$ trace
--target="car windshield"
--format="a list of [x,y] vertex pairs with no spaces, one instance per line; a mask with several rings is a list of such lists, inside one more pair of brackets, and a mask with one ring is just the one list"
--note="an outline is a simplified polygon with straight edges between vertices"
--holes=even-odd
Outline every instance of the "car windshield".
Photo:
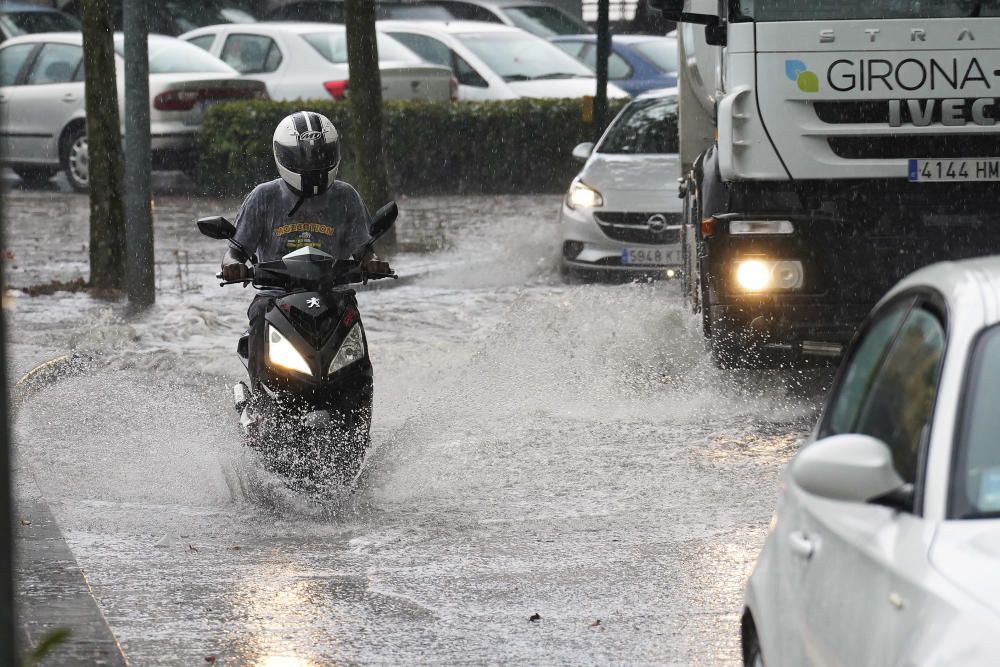
[[[326,31],[314,33],[302,34],[303,39],[308,43],[325,59],[334,64],[347,64],[347,48],[345,31]],[[411,51],[387,35],[379,33],[377,37],[377,44],[379,60],[383,62],[390,61],[413,63],[421,62],[420,58]]]
[[[149,74],[199,73],[237,74],[236,70],[198,47],[183,41],[171,38],[150,35],[149,44]],[[114,40],[116,53],[123,58],[124,40],[122,34],[117,34]]]
[[965,407],[959,443],[958,458],[951,496],[951,515],[957,518],[973,518],[985,516],[1000,517],[1000,410],[996,409],[997,398],[1000,394],[1000,327],[993,327],[981,337],[970,359],[970,375],[965,393]]
[[51,11],[12,11],[0,13],[0,24],[7,35],[14,36],[29,34],[52,32],[75,32],[80,30],[80,24],[75,18],[61,12]]
[[463,44],[506,81],[521,81],[525,80],[594,77],[593,73],[579,62],[556,47],[545,41],[533,36],[520,33],[487,33],[464,33],[456,35]]
[[631,102],[615,120],[604,138],[596,149],[598,153],[613,154],[673,154],[678,152],[677,123],[678,105],[675,97],[640,99]]
[[834,2],[827,0],[731,0],[731,13],[733,20],[782,21],[807,21],[860,19],[867,20],[890,19],[950,18],[1000,16],[1000,0],[875,0],[838,0]]
[[673,39],[664,38],[640,42],[633,45],[634,49],[651,62],[662,72],[669,72],[674,73],[678,71],[678,48],[677,41]]
[[534,34],[544,37],[560,35],[588,33],[592,31],[588,26],[557,8],[541,5],[529,5],[525,6],[513,6],[505,7],[503,11],[512,22],[516,26]]
[[207,1],[191,2],[187,0],[169,0],[163,4],[166,10],[182,33],[201,27],[223,23],[247,23],[256,21],[254,16],[237,2],[217,2]]

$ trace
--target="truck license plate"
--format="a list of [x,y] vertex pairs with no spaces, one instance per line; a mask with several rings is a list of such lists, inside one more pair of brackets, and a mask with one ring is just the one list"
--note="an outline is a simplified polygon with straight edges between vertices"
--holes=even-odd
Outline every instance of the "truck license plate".
[[636,265],[651,266],[670,265],[678,263],[677,250],[669,248],[625,248],[622,253],[622,263],[626,265]]
[[908,181],[913,182],[984,181],[1000,181],[1000,158],[972,158],[968,159],[910,159],[908,166]]

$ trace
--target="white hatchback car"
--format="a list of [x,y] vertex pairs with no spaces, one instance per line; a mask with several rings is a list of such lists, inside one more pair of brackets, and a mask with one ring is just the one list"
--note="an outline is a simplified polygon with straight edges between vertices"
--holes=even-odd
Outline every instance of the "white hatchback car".
[[649,92],[630,102],[617,116],[595,146],[591,143],[580,144],[573,151],[573,156],[586,162],[573,181],[563,203],[560,216],[562,237],[562,268],[564,274],[591,270],[652,273],[674,277],[681,263],[680,233],[682,220],[682,203],[677,196],[676,184],[679,173],[679,157],[677,153],[677,118],[678,104],[676,88]]
[[876,306],[845,356],[813,438],[787,467],[770,531],[746,590],[742,632],[746,665],[996,665],[1000,659],[1000,376],[1000,256],[933,265],[904,279]]
[[[5,42],[0,49],[0,146],[3,162],[27,182],[40,183],[47,181],[62,168],[74,190],[86,190],[89,182],[89,157],[86,134],[81,33],[45,33],[14,38]],[[242,79],[233,69],[201,50],[171,37],[151,35],[149,39],[151,130],[154,167],[186,168],[192,164],[192,153],[205,109],[217,102],[267,98],[266,90],[260,82]],[[120,112],[123,116],[124,86],[123,36],[119,33],[114,36]]]
[[[503,25],[470,21],[439,22],[435,21],[387,21],[377,21],[378,31],[390,35],[428,61],[448,67],[453,71],[458,83],[458,98],[462,100],[486,100],[528,98],[576,98],[595,95],[596,81],[594,73],[578,61],[547,41],[520,29]],[[609,98],[627,98],[628,94],[612,84],[608,85]]]
[[[204,49],[248,77],[265,82],[271,99],[282,100],[332,98],[339,101],[346,98],[349,84],[346,33],[343,25],[315,23],[278,23],[226,24],[203,27],[181,35],[181,39]],[[384,100],[426,100],[449,101],[456,95],[457,85],[449,68],[425,62],[416,54],[388,36],[379,35],[377,39]]]

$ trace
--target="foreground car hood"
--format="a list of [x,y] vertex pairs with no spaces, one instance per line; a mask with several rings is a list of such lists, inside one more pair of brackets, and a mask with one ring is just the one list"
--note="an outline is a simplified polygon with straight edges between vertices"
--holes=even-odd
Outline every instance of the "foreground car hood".
[[947,521],[940,524],[930,551],[930,564],[948,581],[995,612],[1000,614],[1000,520],[994,519],[982,520]]
[[596,153],[588,161],[580,175],[581,180],[601,191],[652,191],[661,192],[671,199],[677,199],[677,179],[679,175],[679,155],[624,155]]
[[[514,81],[506,83],[510,90],[523,97],[538,98],[577,98],[594,95],[596,88],[596,78],[575,78],[573,79],[549,79],[533,81]],[[609,98],[625,98],[629,96],[616,86],[609,84],[607,92]]]

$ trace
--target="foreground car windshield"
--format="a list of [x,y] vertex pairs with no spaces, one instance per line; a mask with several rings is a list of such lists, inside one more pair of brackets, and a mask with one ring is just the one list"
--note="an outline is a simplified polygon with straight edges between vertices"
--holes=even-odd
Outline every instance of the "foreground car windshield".
[[616,120],[601,143],[597,146],[597,152],[611,154],[672,154],[678,152],[677,131],[677,102],[675,98],[634,100]]
[[0,13],[0,23],[5,33],[11,36],[51,32],[74,32],[80,30],[80,23],[70,16],[59,12],[33,11],[26,12],[6,12]]
[[782,0],[732,0],[734,20],[749,19],[760,21],[805,21],[861,19],[875,20],[880,19],[951,18],[1000,16],[1000,0],[936,0],[928,3],[917,0],[885,0],[877,3],[866,0]]
[[957,518],[1000,517],[1000,410],[996,409],[997,398],[1000,394],[1000,327],[994,327],[984,334],[977,345],[969,365],[971,370],[965,394],[966,403],[958,454],[959,462],[956,468],[951,497],[951,515]]
[[[335,64],[342,64],[347,63],[347,56],[346,33],[342,31],[304,34],[303,38],[326,60]],[[380,33],[376,36],[379,60],[383,62],[394,61],[413,63],[421,62],[419,57],[391,38]]]
[[486,63],[489,67],[506,81],[590,77],[594,76],[591,71],[567,54],[546,42],[532,36],[519,34],[473,33],[455,35],[462,43]]
[[[149,68],[150,74],[193,73],[204,73],[237,74],[235,70],[197,46],[179,40],[150,36],[149,43]],[[115,35],[115,51],[123,58],[124,39],[121,35]]]
[[194,2],[184,1],[169,1],[165,3],[166,10],[183,33],[200,27],[222,23],[247,23],[256,21],[253,16],[235,3]]
[[525,6],[506,7],[505,12],[515,26],[538,35],[545,37],[586,33],[592,32],[585,24],[574,21],[571,17],[554,7],[529,5]]

